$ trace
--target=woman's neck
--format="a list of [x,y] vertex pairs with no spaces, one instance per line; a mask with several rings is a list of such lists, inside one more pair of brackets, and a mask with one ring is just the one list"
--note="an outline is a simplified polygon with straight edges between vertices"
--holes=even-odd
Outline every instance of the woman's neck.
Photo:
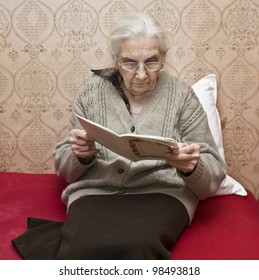
[[133,94],[124,87],[123,89],[126,96],[129,102],[130,106],[131,107],[137,109],[141,109],[146,103],[150,96],[151,92],[147,92],[140,95],[137,95]]

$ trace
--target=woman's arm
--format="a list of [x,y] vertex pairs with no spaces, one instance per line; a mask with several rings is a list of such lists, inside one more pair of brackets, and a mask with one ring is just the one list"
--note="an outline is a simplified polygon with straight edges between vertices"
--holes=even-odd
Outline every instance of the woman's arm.
[[191,87],[187,86],[184,91],[186,93],[181,96],[182,104],[181,113],[178,121],[181,140],[179,144],[179,154],[176,155],[169,152],[165,154],[165,158],[166,162],[177,169],[179,175],[185,182],[188,187],[201,199],[211,196],[215,193],[226,175],[225,163],[219,154],[216,144],[210,131],[206,114]]

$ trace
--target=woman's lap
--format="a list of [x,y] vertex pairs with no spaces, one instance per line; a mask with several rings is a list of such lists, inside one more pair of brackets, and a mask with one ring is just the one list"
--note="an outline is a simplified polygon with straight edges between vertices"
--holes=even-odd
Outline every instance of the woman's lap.
[[139,259],[171,259],[170,250],[180,235],[189,223],[189,218],[186,210],[182,203],[173,197],[161,194],[140,194],[138,195],[114,195],[88,196],[82,197],[72,203],[69,209],[67,219],[65,223],[61,223],[49,221],[32,221],[33,227],[20,237],[16,238],[13,242],[24,258],[29,259]]
[[176,199],[166,195],[158,194],[147,194],[143,195],[132,195],[98,196],[84,197],[73,203],[69,212],[67,222],[62,229],[60,250],[56,258],[63,259],[166,259],[170,258],[170,249],[189,222],[187,212],[182,204]]

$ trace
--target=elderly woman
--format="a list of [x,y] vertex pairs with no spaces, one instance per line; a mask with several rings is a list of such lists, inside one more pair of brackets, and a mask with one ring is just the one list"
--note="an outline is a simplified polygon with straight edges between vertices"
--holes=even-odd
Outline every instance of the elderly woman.
[[[67,220],[63,223],[47,222],[36,227],[40,233],[43,226],[48,240],[46,249],[42,248],[36,253],[31,253],[30,258],[85,259],[171,259],[170,250],[186,227],[190,224],[199,200],[212,196],[217,190],[225,176],[224,163],[220,157],[209,129],[206,115],[191,87],[183,81],[162,70],[168,48],[166,34],[152,17],[141,13],[128,16],[118,23],[109,39],[109,45],[114,64],[113,68],[93,71],[93,74],[82,87],[76,99],[69,127],[69,136],[57,144],[54,151],[57,173],[66,179],[69,184],[63,192],[62,197],[68,208]],[[179,142],[179,155],[169,151],[162,155],[163,160],[144,160],[133,162],[116,154],[95,142],[81,127],[76,114],[96,122],[113,130],[119,134],[128,133],[152,135],[174,138]],[[19,247],[19,237],[14,243]],[[34,235],[36,245],[40,243]]]

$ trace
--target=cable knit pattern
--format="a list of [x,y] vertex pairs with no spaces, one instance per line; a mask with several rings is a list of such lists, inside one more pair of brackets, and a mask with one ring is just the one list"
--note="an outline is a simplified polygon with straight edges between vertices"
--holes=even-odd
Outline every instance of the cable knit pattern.
[[136,120],[132,118],[120,94],[113,84],[107,79],[94,74],[81,89],[76,100],[70,122],[69,128],[81,127],[75,115],[76,113],[110,128],[119,134],[131,133],[131,127],[135,126],[135,133],[140,134],[154,135],[174,138],[180,142],[197,143],[201,146],[201,158],[194,172],[190,176],[185,176],[161,160],[145,160],[137,162],[132,162],[97,144],[101,151],[89,165],[83,165],[76,157],[72,151],[67,138],[57,144],[54,151],[56,168],[59,175],[65,177],[69,184],[62,194],[62,198],[68,206],[74,201],[83,195],[114,194],[127,195],[141,193],[162,193],[176,197],[185,205],[191,220],[199,199],[203,199],[214,195],[220,184],[225,177],[225,168],[224,163],[220,157],[209,129],[206,115],[191,87],[179,78],[172,76],[165,71],[161,71],[155,89]]

